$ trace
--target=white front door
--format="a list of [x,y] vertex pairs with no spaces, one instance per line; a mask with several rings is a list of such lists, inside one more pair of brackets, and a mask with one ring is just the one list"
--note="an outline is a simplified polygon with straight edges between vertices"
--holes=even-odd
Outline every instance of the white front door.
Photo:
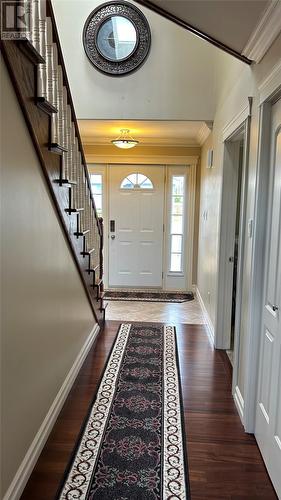
[[162,262],[163,240],[163,214],[164,192],[164,168],[160,166],[127,165],[123,166],[110,166],[109,175],[109,287],[162,287]]
[[260,350],[259,381],[258,386],[255,434],[272,481],[279,496],[281,499],[281,322],[280,318],[281,296],[281,99],[272,108],[271,152],[270,169],[270,187],[268,209],[268,224],[266,262],[264,286],[264,303]]

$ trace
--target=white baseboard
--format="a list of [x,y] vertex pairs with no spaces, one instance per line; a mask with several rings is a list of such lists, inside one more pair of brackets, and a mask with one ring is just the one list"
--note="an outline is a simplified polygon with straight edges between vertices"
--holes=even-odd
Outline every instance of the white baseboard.
[[196,289],[195,292],[198,299],[200,305],[202,309],[204,318],[206,322],[207,331],[210,339],[213,345],[214,345],[214,337],[215,339],[214,332],[214,327],[207,310],[205,306],[204,302],[199,291],[198,287],[196,285]]
[[99,325],[96,324],[86,340],[67,376],[61,387],[46,416],[38,431],[25,456],[16,474],[3,499],[4,500],[18,500],[22,493],[32,471],[61,410],[64,403],[71,389],[81,367],[93,343],[97,336],[99,329]]
[[244,400],[238,386],[236,386],[235,389],[234,396],[234,400],[240,417],[243,424],[244,410]]

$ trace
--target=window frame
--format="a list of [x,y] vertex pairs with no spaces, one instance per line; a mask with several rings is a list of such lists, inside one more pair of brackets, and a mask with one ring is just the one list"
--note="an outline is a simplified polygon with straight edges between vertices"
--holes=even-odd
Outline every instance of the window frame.
[[[104,218],[105,208],[104,200],[105,200],[104,196],[105,182],[104,176],[104,172],[100,171],[93,171],[89,170],[90,182],[92,195],[94,200],[97,212],[98,217]],[[96,204],[95,195],[92,190],[92,185],[91,178],[93,175],[97,175],[101,176],[101,194],[97,196],[101,196],[101,214],[98,213],[98,210]]]
[[[146,191],[151,192],[155,191],[154,183],[152,181],[148,176],[144,174],[140,171],[133,171],[135,172],[130,172],[127,176],[122,179],[120,185],[119,189],[122,191],[128,192],[132,192],[139,191],[144,192]],[[132,183],[133,187],[134,188],[126,188],[122,187],[122,183],[127,179],[131,182],[129,178],[130,176],[135,175],[139,175],[137,174],[144,175],[151,183],[152,187],[150,188],[142,188],[140,184],[139,187],[134,187],[137,185]]]
[[[169,173],[168,184],[168,195],[167,206],[168,210],[167,217],[167,231],[168,235],[167,254],[167,276],[181,277],[185,277],[186,273],[186,247],[187,225],[187,204],[188,188],[187,184],[188,180],[188,174],[185,168],[171,168]],[[182,226],[182,233],[171,233],[172,225],[172,217],[173,195],[173,179],[176,177],[183,177],[183,203]],[[171,262],[172,254],[181,254],[181,271],[171,271]],[[181,252],[172,252],[172,236],[182,236],[181,245]]]

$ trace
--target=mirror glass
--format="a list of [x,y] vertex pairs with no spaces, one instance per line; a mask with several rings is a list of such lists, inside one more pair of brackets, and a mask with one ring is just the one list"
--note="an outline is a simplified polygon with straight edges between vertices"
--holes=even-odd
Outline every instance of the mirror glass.
[[107,59],[113,61],[119,61],[125,59],[130,56],[136,47],[137,41],[137,34],[133,23],[128,18],[121,16],[111,16],[102,23],[97,34],[97,46],[102,56]]

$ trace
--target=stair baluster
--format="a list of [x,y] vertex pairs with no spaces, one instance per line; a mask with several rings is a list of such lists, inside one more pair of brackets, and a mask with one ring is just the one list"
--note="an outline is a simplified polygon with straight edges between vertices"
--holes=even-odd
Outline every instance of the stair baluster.
[[[42,0],[39,3],[39,46],[38,50],[40,54],[46,62],[46,40],[47,34],[46,29],[47,31],[46,24],[46,1]],[[42,63],[38,65],[37,76],[37,97],[40,97],[47,101],[47,82],[46,63]]]
[[[58,110],[58,55],[57,48],[56,44],[52,44],[51,54],[51,73],[52,77],[51,90],[51,104]],[[58,133],[58,117],[59,113],[53,113],[51,118],[52,122],[51,127],[51,145],[56,145],[60,144],[60,141]]]
[[72,115],[70,106],[67,103],[66,110],[66,124],[67,122],[66,131],[67,143],[66,164],[66,168],[67,174],[65,179],[70,180],[72,165],[72,149],[71,145],[72,135]]
[[[85,174],[84,169],[81,162],[80,173],[80,177],[79,194],[81,202],[85,208]],[[81,221],[81,228],[82,232],[86,232],[89,228],[87,225],[87,223],[86,208],[81,215],[80,219]],[[80,160],[81,158],[81,152],[80,154]]]
[[[24,0],[24,11],[27,18],[31,18],[32,14],[33,14],[32,9],[33,11],[31,0]],[[32,32],[33,26],[30,26],[30,31],[26,32],[26,37],[29,42],[33,45],[32,34]]]
[[64,113],[63,90],[63,78],[62,69],[60,65],[58,66],[57,75],[57,102],[58,114],[57,119],[58,145],[62,147],[65,151],[67,149],[66,144],[66,130],[64,119]]
[[31,5],[31,35],[30,40],[36,51],[40,53],[40,36],[39,32],[40,28],[39,22],[40,16],[40,4],[39,0],[32,0]]
[[55,107],[55,103],[53,101],[53,78],[52,71],[53,49],[53,42],[52,25],[52,21],[50,17],[47,17],[46,20],[46,77],[47,83],[46,88],[47,100],[51,105]]
[[63,137],[64,143],[63,145],[66,150],[67,151],[63,154],[62,165],[62,176],[61,176],[64,181],[69,180],[69,169],[68,171],[69,163],[68,153],[69,147],[68,126],[68,121],[67,100],[67,90],[65,86],[63,86],[62,94],[63,102],[63,106],[62,119],[64,128]]

